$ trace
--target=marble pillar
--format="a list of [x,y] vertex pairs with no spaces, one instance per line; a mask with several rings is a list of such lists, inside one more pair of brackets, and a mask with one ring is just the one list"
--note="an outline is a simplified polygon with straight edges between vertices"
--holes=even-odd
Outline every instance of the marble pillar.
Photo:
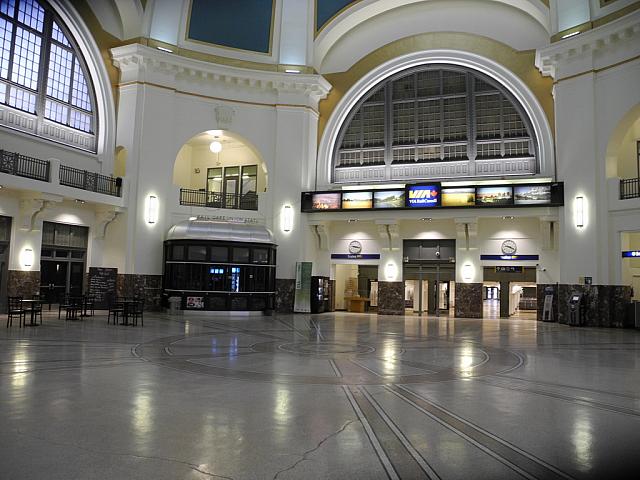
[[483,316],[482,283],[467,283],[457,282],[455,286],[455,317],[470,318],[482,318]]
[[384,315],[405,315],[404,288],[404,282],[391,282],[381,281],[377,284],[379,285],[378,298],[378,306],[377,313]]
[[7,296],[21,296],[24,298],[30,298],[34,295],[40,294],[40,271],[32,271],[10,270],[8,272],[7,285]]
[[124,297],[139,297],[145,299],[144,309],[148,311],[161,311],[162,275],[128,274],[118,274],[117,279],[116,288],[117,296]]
[[631,286],[600,285],[560,284],[558,297],[558,323],[568,324],[570,312],[568,302],[574,292],[582,293],[583,297],[582,301],[584,305],[584,326],[595,327],[633,327],[632,319],[627,316],[628,306],[631,302]]
[[295,279],[276,279],[275,309],[279,313],[291,313],[293,312],[295,296]]

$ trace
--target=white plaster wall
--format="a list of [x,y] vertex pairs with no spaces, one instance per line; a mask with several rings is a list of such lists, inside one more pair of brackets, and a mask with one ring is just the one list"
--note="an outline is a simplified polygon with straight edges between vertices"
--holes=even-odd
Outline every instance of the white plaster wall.
[[637,177],[640,173],[638,170],[638,157],[637,142],[640,141],[640,116],[634,123],[624,136],[619,149],[617,163],[618,167],[617,171],[619,178],[628,178]]

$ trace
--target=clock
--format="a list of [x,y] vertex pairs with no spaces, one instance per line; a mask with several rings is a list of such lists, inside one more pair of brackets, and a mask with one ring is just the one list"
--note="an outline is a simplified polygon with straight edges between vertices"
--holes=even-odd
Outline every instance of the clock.
[[512,255],[516,253],[517,249],[517,245],[515,241],[510,239],[506,239],[508,240],[503,241],[501,245],[501,250],[503,254],[508,255]]
[[349,242],[348,249],[350,254],[360,254],[362,250],[362,246],[360,242],[356,240]]

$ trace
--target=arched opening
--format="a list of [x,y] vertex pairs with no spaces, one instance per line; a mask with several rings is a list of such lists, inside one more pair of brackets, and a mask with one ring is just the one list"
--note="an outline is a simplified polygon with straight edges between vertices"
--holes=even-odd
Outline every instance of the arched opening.
[[640,178],[639,166],[640,152],[640,103],[628,111],[615,128],[609,139],[606,152],[606,171],[608,179],[617,177],[623,179]]
[[[268,184],[268,174],[266,164],[253,146],[239,135],[223,130],[209,130],[196,135],[187,141],[179,150],[174,164],[173,183],[181,188],[181,203],[199,205],[204,202],[204,206],[212,206],[222,208],[236,208],[253,210],[257,209],[258,193],[266,192]],[[191,201],[187,196],[195,200]]]

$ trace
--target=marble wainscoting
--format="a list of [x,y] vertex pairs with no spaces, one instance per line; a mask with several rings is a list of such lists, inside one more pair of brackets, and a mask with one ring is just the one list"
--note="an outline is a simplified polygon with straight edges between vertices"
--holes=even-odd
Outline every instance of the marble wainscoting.
[[627,286],[607,285],[598,285],[560,284],[558,297],[558,319],[559,323],[567,324],[569,320],[569,310],[568,301],[574,292],[582,293],[585,311],[585,326],[596,327],[633,327],[631,319],[627,317],[627,307],[631,300],[631,287]]
[[468,318],[483,318],[482,283],[457,283],[455,285],[455,317]]
[[144,298],[145,302],[144,309],[147,311],[161,311],[162,275],[128,274],[118,274],[117,279],[116,288],[117,296],[122,297],[139,297]]
[[378,306],[377,313],[384,315],[405,315],[405,306],[404,297],[405,291],[404,282],[390,282],[380,281],[378,284]]
[[26,299],[34,295],[40,294],[40,271],[23,271],[9,270],[7,280],[7,296],[21,296]]
[[295,296],[295,279],[276,279],[275,309],[279,313],[291,313],[293,312]]
[[328,312],[334,312],[335,310],[335,299],[336,281],[334,280],[329,280],[329,307]]
[[558,322],[558,311],[559,305],[558,284],[538,284],[536,293],[537,299],[537,320],[542,322],[543,318],[544,302],[547,289],[551,291],[553,295],[552,312],[552,322]]

